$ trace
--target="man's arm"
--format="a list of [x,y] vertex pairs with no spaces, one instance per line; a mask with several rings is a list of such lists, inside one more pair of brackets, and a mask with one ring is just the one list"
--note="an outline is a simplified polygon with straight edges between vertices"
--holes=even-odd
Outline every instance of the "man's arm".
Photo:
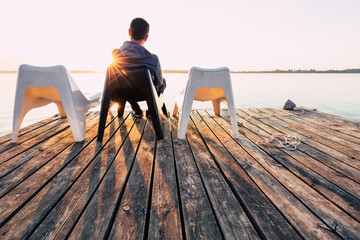
[[166,88],[166,83],[165,79],[163,79],[162,75],[162,71],[159,59],[155,54],[150,55],[152,56],[143,59],[143,64],[149,68],[153,76],[154,76],[153,81],[153,82],[158,93],[163,93],[165,88]]

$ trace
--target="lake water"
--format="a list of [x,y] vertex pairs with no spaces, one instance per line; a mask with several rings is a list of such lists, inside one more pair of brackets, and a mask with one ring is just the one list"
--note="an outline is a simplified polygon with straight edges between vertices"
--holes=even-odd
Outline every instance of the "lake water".
[[[346,74],[308,73],[290,74],[284,73],[278,74],[274,73],[266,74],[241,74],[231,74],[236,107],[240,108],[247,107],[282,107],[288,98],[297,104],[295,105],[311,108],[315,108],[321,111],[360,121],[360,74]],[[17,74],[0,74],[0,136],[11,132],[12,126],[12,118]],[[164,95],[165,100],[168,110],[173,109],[175,98],[180,89],[185,87],[187,80],[187,74],[164,74],[168,85]],[[102,91],[105,73],[95,73],[93,74],[72,74],[72,76],[80,88],[84,92],[97,92]],[[22,127],[26,126],[51,116],[57,113],[57,109],[55,104],[50,104],[42,108],[31,110],[25,117]],[[211,102],[194,102],[193,108],[212,108]],[[141,104],[145,108],[146,104]]]

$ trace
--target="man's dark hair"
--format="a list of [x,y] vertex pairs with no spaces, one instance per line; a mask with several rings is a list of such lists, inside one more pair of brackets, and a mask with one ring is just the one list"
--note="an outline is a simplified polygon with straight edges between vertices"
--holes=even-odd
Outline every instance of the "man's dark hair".
[[136,18],[132,20],[130,26],[130,33],[131,37],[135,40],[142,40],[146,38],[146,36],[149,32],[149,25],[144,19],[140,18]]

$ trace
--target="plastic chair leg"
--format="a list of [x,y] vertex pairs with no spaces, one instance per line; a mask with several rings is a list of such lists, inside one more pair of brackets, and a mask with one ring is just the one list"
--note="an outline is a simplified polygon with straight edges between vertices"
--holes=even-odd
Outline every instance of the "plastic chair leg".
[[86,126],[86,112],[78,112],[77,114],[76,112],[77,118],[70,116],[73,115],[73,116],[76,114],[72,113],[68,114],[67,119],[69,123],[75,142],[80,142],[85,140]]
[[173,110],[173,116],[176,116],[177,112],[178,112],[179,108],[176,102]]
[[213,107],[214,109],[215,115],[220,116],[220,103],[221,103],[220,99],[214,99],[216,100],[212,100]]
[[42,98],[36,99],[33,98],[28,95],[27,94],[27,90],[17,93],[16,96],[14,109],[13,124],[13,131],[12,142],[17,142],[17,136],[21,126],[26,114],[32,109],[44,106],[52,102],[47,99]]
[[101,107],[99,121],[98,132],[97,141],[101,141],[100,142],[104,139],[103,138],[105,127],[107,115],[109,110],[110,100],[108,96],[103,96]]
[[167,116],[168,116],[168,114],[165,103],[163,103],[162,110],[164,115]]
[[[84,109],[80,111],[77,111],[72,103],[62,97],[62,103],[65,110],[66,111],[67,119],[69,123],[72,134],[74,138],[75,142],[80,142],[85,140],[86,124],[86,113],[88,109]],[[64,96],[61,93],[60,96]]]
[[184,98],[182,110],[180,118],[178,125],[178,138],[180,139],[184,139],[189,119],[190,113],[192,106],[193,100],[197,89],[192,89],[187,92],[185,92],[185,96]]
[[163,139],[164,137],[163,132],[161,126],[160,119],[156,104],[152,101],[150,100],[146,100],[150,114],[154,129],[156,134],[156,138],[159,140]]
[[13,116],[13,125],[12,138],[12,142],[15,143],[17,142],[18,134],[20,126],[22,119],[20,119],[21,117],[21,110],[24,96],[25,90],[24,91],[20,91],[16,93],[15,100]]
[[56,103],[59,113],[60,117],[64,118],[65,116],[66,118],[66,113],[63,106],[61,102],[57,102],[59,103]]
[[230,116],[231,124],[234,138],[238,138],[239,136],[238,130],[237,119],[236,115],[234,99],[233,97],[232,90],[227,88],[228,89],[224,89],[224,90],[226,97],[228,108]]

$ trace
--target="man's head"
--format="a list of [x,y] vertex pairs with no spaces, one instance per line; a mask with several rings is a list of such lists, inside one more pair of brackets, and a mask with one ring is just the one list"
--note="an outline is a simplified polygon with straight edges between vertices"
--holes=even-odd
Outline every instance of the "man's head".
[[140,41],[146,41],[149,33],[149,25],[144,19],[140,18],[136,18],[132,20],[130,25],[129,34],[131,38],[131,40]]

